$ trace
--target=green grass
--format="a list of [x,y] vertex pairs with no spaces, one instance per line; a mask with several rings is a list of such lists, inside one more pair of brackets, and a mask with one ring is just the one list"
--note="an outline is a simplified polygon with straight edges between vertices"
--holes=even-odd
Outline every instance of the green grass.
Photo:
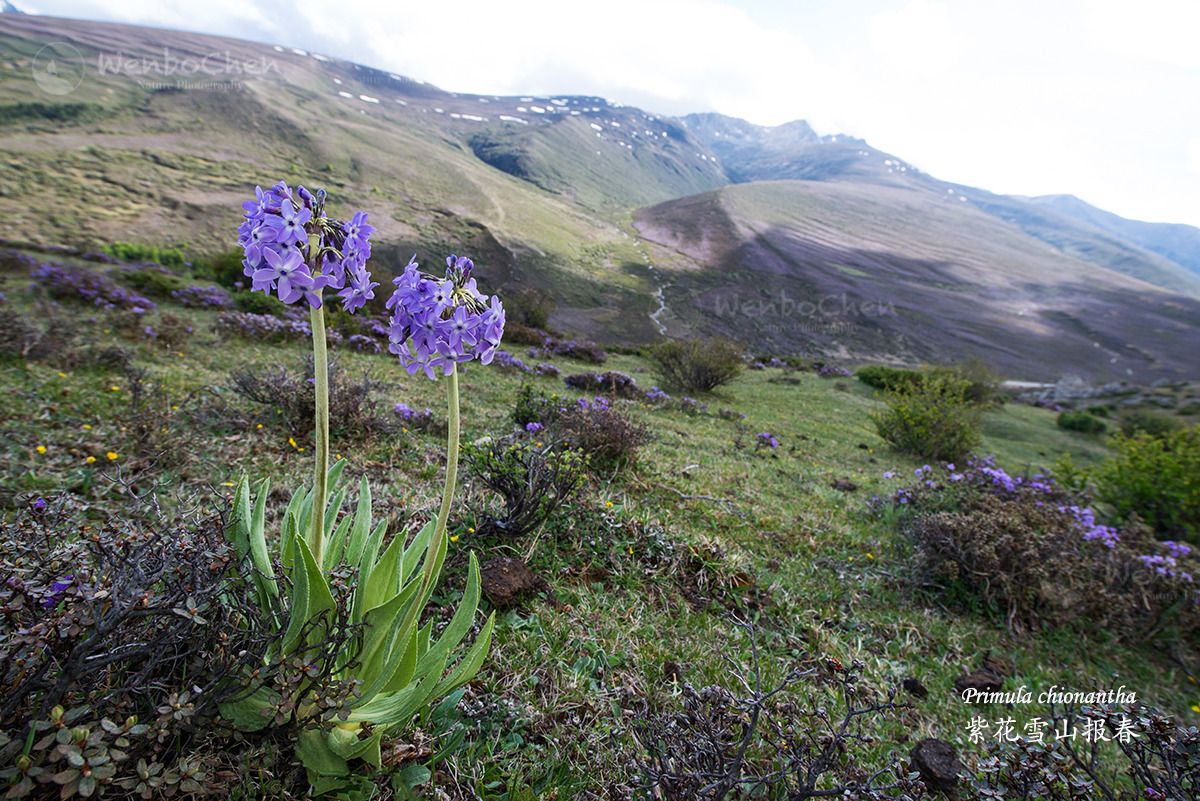
[[[972,670],[987,651],[1011,656],[1018,668],[1013,685],[1099,689],[1115,674],[1142,697],[1194,722],[1199,690],[1160,648],[1110,643],[1103,634],[1063,629],[1019,635],[984,614],[942,608],[937,597],[904,584],[907,546],[867,503],[904,485],[922,463],[889,451],[866,420],[879,403],[871,390],[852,379],[830,379],[769,369],[749,372],[701,400],[710,408],[697,416],[635,404],[629,412],[648,423],[655,435],[633,471],[597,477],[534,536],[519,542],[476,541],[470,531],[495,502],[468,478],[461,485],[450,528],[455,535],[439,599],[451,604],[460,594],[467,551],[475,548],[482,563],[497,555],[517,555],[549,582],[557,603],[540,597],[498,617],[493,651],[470,689],[478,712],[469,722],[466,742],[444,762],[440,783],[489,798],[602,798],[606,784],[632,781],[639,751],[627,724],[646,708],[670,708],[679,686],[662,672],[668,661],[681,667],[680,683],[732,685],[726,657],[745,661],[749,642],[726,619],[727,612],[757,613],[760,653],[768,679],[818,655],[864,661],[866,681],[877,688],[904,677],[918,677],[931,692],[902,718],[880,724],[877,756],[929,735],[953,741],[970,754],[965,727],[971,716],[1032,715],[1031,710],[969,707],[950,697],[955,676]],[[40,495],[69,494],[86,520],[122,513],[124,501],[106,477],[143,470],[173,486],[224,494],[244,471],[286,490],[308,480],[311,443],[291,436],[268,410],[252,410],[224,389],[235,365],[300,364],[307,347],[217,340],[210,331],[213,313],[164,307],[195,325],[193,338],[172,351],[118,335],[107,313],[62,304],[84,342],[125,347],[171,397],[163,419],[188,446],[169,470],[154,466],[151,455],[128,452],[128,377],[99,367],[64,369],[42,362],[0,361],[0,459],[6,515]],[[445,444],[434,436],[401,432],[363,441],[334,441],[333,452],[349,460],[349,474],[370,479],[377,506],[395,525],[431,516],[439,491]],[[1077,464],[1093,464],[1107,453],[1102,441],[1057,429],[1053,412],[1010,405],[985,414],[983,448],[1011,472],[1042,467],[1068,452]],[[509,414],[522,381],[574,398],[560,382],[467,365],[462,378],[464,440],[511,433]],[[387,384],[380,394],[385,414],[399,400],[444,416],[443,384],[406,376],[391,359],[334,349],[346,369],[369,369]],[[191,416],[216,391],[249,416],[241,428],[203,428]],[[617,354],[605,366],[652,385],[650,365],[638,357]],[[771,431],[782,444],[773,452],[755,450],[755,433]],[[13,307],[32,311],[33,296],[22,288],[8,293]],[[567,374],[595,368],[558,357],[552,361]],[[736,422],[716,416],[723,407],[748,416]],[[836,491],[833,480],[850,479],[858,491]]]

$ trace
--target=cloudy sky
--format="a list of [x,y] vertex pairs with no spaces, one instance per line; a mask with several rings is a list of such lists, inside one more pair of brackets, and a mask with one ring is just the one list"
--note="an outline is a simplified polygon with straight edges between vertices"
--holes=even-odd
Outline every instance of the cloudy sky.
[[36,13],[201,31],[308,49],[424,80],[450,91],[487,94],[594,94],[664,115],[714,110],[767,126],[805,118],[822,134],[848,132],[940,178],[1010,194],[1070,193],[1129,218],[1200,225],[1200,7],[1198,0],[941,0],[506,0],[292,0],[13,0],[20,9]]

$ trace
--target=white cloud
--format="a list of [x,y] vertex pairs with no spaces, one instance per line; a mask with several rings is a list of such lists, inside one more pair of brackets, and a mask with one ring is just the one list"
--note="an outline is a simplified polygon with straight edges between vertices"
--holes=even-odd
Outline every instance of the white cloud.
[[926,75],[935,75],[952,67],[962,52],[961,42],[953,29],[946,4],[927,0],[914,0],[902,9],[889,9],[877,13],[869,19],[868,33],[871,50],[886,58],[894,68]]
[[1139,0],[1135,3],[1127,0],[1095,0],[1085,5],[1084,28],[1091,44],[1114,54],[1155,61],[1190,70],[1200,70],[1200,48],[1197,44],[1197,36],[1200,31],[1200,4],[1192,0]]
[[1187,151],[1186,170],[1200,177],[1200,138],[1189,140]]

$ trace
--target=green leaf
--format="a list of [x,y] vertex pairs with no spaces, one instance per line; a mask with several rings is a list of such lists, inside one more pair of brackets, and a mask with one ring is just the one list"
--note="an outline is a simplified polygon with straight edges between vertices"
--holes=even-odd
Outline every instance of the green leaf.
[[347,564],[356,565],[360,563],[371,530],[372,498],[367,477],[363,475],[360,485],[360,493],[356,510],[345,553],[345,560]]
[[399,639],[401,649],[408,649],[412,636],[400,630],[403,620],[402,613],[414,597],[417,587],[411,584],[387,602],[368,611],[363,619],[367,627],[363,637],[363,645],[359,656],[360,668],[356,677],[364,682],[360,703],[368,701],[388,682],[395,670],[395,659],[403,655],[395,646]]
[[[436,519],[429,521],[418,533],[405,551],[400,577],[401,582],[405,581],[412,574],[418,560],[427,549],[429,542],[436,527]],[[437,583],[435,578],[431,583]]]
[[306,729],[301,731],[297,739],[296,754],[302,764],[308,772],[310,785],[316,777],[328,776],[337,777],[346,776],[350,771],[346,760],[333,751],[327,742],[326,733],[318,729]]
[[412,682],[419,654],[417,645],[418,633],[413,631],[405,640],[401,649],[397,649],[398,658],[392,660],[390,675],[381,675],[383,681],[381,692],[389,693],[396,692],[406,687]]
[[290,505],[284,516],[281,529],[280,552],[280,560],[284,569],[290,571],[292,567],[292,557],[293,553],[292,544],[296,539],[300,538],[300,519],[298,511],[293,510]]
[[363,602],[366,609],[377,607],[397,593],[400,588],[399,574],[403,544],[403,536],[397,536],[392,541],[378,562],[373,566],[370,576],[366,580],[366,588]]
[[[323,530],[326,534],[325,556],[323,560],[324,567],[328,570],[336,563],[336,559],[340,559],[340,545],[332,548],[328,532],[333,531],[333,523],[345,500],[347,489],[343,488],[332,495],[325,513]],[[336,550],[336,558],[331,556]],[[342,535],[344,542],[344,529]],[[332,557],[334,561],[330,562]]]
[[218,705],[221,715],[232,721],[239,730],[251,732],[261,730],[270,724],[271,718],[262,714],[263,710],[271,709],[280,701],[280,695],[265,687],[260,687],[252,695],[235,702],[222,703]]
[[386,530],[386,521],[381,521],[373,531],[363,550],[359,565],[359,575],[355,588],[352,606],[352,622],[357,623],[361,622],[363,614],[368,607],[366,603],[366,589],[373,572],[382,538]]
[[365,738],[360,738],[360,731],[349,731],[335,726],[327,735],[326,743],[336,755],[348,761],[360,758],[376,768],[381,768],[381,753],[380,746],[383,732],[377,731]]
[[240,555],[246,555],[249,551],[249,533],[251,522],[251,508],[248,476],[244,474],[240,480],[235,492],[235,497],[233,507],[232,524],[228,529],[231,541]]
[[325,572],[330,572],[341,563],[344,548],[348,531],[352,520],[351,516],[347,515],[341,521],[335,530],[327,536],[324,564]]
[[255,571],[253,579],[258,590],[262,607],[267,610],[270,606],[270,600],[279,596],[279,590],[270,559],[265,534],[265,508],[270,486],[269,480],[263,480],[259,485],[256,499],[251,516],[249,528],[247,533],[250,559]]
[[[424,668],[427,660],[436,660],[443,663],[448,659],[450,651],[456,647],[470,630],[480,597],[480,579],[478,562],[475,553],[471,552],[469,559],[469,573],[463,597],[452,619],[436,642],[417,664],[417,672],[422,675],[426,672]],[[490,633],[494,618],[494,613],[466,659],[473,658],[482,641],[486,640],[490,644]],[[471,678],[478,669],[478,665],[464,678],[458,677],[456,685],[452,680],[460,673],[458,669],[442,684],[451,689],[460,685]],[[486,645],[479,656],[480,664],[486,652]]]
[[[293,541],[293,567],[292,572],[293,592],[289,623],[281,644],[282,652],[286,654],[293,650],[306,623],[320,613],[334,610],[336,606],[323,571],[316,565],[315,559],[303,537],[295,537]],[[317,626],[308,632],[308,640],[311,645],[324,635]]]

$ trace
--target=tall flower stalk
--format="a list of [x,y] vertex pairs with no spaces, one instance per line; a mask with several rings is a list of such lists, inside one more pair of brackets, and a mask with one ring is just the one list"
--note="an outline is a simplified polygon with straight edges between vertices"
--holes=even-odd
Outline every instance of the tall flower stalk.
[[[479,669],[490,645],[494,614],[484,625],[471,648],[449,668],[451,654],[471,629],[480,596],[479,566],[472,553],[463,598],[450,622],[434,641],[432,627],[418,625],[447,555],[446,527],[456,485],[460,424],[457,366],[474,358],[489,364],[503,333],[504,311],[499,299],[478,293],[470,259],[451,255],[444,280],[421,274],[414,259],[406,266],[389,301],[391,349],[411,376],[423,370],[430,379],[446,376],[449,423],[445,484],[439,513],[408,543],[399,535],[384,549],[385,522],[371,528],[371,492],[365,476],[362,480],[356,513],[338,517],[348,491],[333,489],[346,461],[329,464],[329,401],[323,289],[336,288],[346,310],[353,312],[375,296],[366,266],[373,229],[361,211],[345,223],[325,216],[325,195],[280,183],[245,204],[246,221],[239,230],[252,289],[276,294],[284,303],[309,303],[312,321],[315,401],[315,453],[313,489],[296,493],[284,514],[277,559],[271,559],[264,528],[267,487],[263,482],[252,504],[248,477],[242,479],[235,498],[233,540],[255,566],[253,579],[265,610],[276,610],[287,588],[286,624],[275,659],[280,661],[328,636],[329,620],[346,619],[354,632],[350,649],[331,658],[330,677],[358,687],[350,707],[336,727],[303,729],[296,751],[315,789],[332,787],[350,772],[348,762],[360,758],[379,768],[381,738],[409,723],[416,712],[465,684]],[[243,700],[223,705],[221,710],[242,729],[259,730],[278,717],[280,693],[273,686],[259,685]],[[347,613],[339,618],[328,576],[344,567],[358,570]],[[290,571],[290,584],[281,586],[274,572],[275,563]],[[297,715],[318,705],[311,695],[294,705]]]

